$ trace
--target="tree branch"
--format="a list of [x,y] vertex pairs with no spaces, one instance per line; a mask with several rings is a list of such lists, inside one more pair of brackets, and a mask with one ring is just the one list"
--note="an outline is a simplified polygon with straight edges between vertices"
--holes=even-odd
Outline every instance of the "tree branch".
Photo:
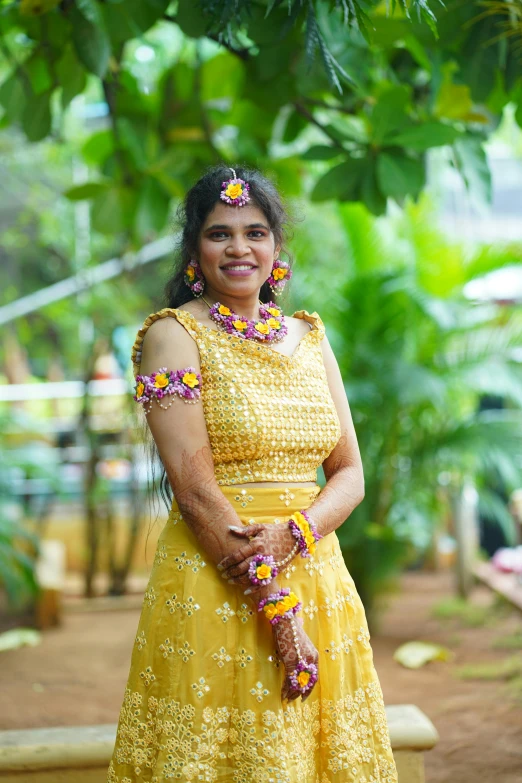
[[102,83],[104,96],[108,106],[111,125],[115,143],[115,154],[118,160],[122,172],[123,180],[126,185],[131,185],[133,181],[133,177],[128,168],[120,135],[117,123],[117,115],[115,102],[117,85],[116,77],[114,76],[114,81],[110,82],[103,78]]
[[319,128],[333,143],[336,147],[346,153],[346,150],[342,143],[324,126],[319,122],[309,110],[297,101],[293,103],[295,110],[309,122]]
[[[238,49],[234,48],[231,44],[221,39],[218,34],[210,33],[208,32],[204,35],[211,40],[216,42],[243,61],[250,59],[250,50],[245,47]],[[177,24],[177,20],[174,15],[164,14],[162,18],[166,21]]]

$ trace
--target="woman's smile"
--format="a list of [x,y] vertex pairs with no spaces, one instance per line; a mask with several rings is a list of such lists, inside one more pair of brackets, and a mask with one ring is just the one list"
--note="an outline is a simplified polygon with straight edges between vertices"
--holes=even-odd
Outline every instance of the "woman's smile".
[[257,266],[251,263],[230,262],[225,265],[220,267],[223,272],[228,275],[235,276],[248,276],[253,274],[256,270]]

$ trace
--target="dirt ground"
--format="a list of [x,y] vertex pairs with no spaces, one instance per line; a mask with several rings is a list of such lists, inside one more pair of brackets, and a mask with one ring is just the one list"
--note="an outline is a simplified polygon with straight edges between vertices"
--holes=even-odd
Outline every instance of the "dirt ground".
[[[400,591],[390,597],[378,631],[371,637],[375,662],[387,704],[412,703],[421,708],[434,723],[440,735],[440,742],[426,757],[426,782],[434,783],[522,783],[522,662],[518,669],[518,679],[513,674],[513,661],[522,660],[522,642],[505,649],[494,646],[500,642],[507,645],[522,632],[522,614],[495,603],[489,590],[478,585],[471,596],[476,614],[459,618],[434,618],[433,609],[453,594],[450,574],[412,573],[402,577]],[[66,612],[63,627],[45,632],[40,646],[1,653],[0,690],[2,697],[0,729],[116,723],[122,699],[139,615],[138,608],[124,611]],[[393,660],[393,653],[400,644],[412,639],[443,643],[455,653],[450,662],[434,662],[418,670],[405,669]],[[499,673],[505,667],[505,680],[467,680],[458,675],[462,666],[480,664]],[[482,611],[487,621],[479,622]]]

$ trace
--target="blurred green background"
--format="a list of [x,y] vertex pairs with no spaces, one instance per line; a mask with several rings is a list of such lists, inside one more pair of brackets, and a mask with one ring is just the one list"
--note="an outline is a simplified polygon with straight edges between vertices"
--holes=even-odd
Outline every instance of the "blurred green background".
[[26,0],[0,3],[0,327],[0,577],[6,610],[19,611],[36,600],[35,559],[45,538],[61,538],[66,544],[68,571],[80,574],[85,595],[125,593],[130,574],[147,572],[142,550],[151,521],[166,518],[158,497],[151,513],[146,500],[152,477],[144,473],[143,437],[131,397],[130,347],[145,316],[163,305],[161,294],[172,264],[177,228],[174,211],[186,191],[209,163],[252,164],[274,178],[297,220],[291,245],[296,271],[284,305],[287,312],[303,307],[322,314],[345,380],[365,467],[366,498],[338,533],[346,560],[368,611],[404,568],[432,563],[440,535],[450,535],[456,505],[469,482],[476,488],[482,547],[487,555],[501,544],[516,544],[519,531],[508,499],[521,486],[522,228],[522,3],[403,0],[391,4],[350,0],[106,0]]

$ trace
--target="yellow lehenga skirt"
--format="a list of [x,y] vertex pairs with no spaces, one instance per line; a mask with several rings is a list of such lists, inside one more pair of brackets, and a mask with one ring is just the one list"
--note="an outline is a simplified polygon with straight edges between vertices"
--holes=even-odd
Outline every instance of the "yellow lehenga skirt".
[[[302,602],[304,628],[319,652],[319,680],[307,701],[281,702],[284,667],[276,657],[270,625],[237,586],[230,585],[204,555],[174,502],[167,522],[160,535],[133,648],[129,675],[118,723],[116,741],[106,783],[162,783],[167,780],[244,783],[397,783],[397,773],[391,749],[381,687],[375,670],[364,608],[342,557],[337,536],[334,532],[319,541],[313,558],[297,557],[277,579],[282,586],[290,586]],[[309,506],[320,491],[320,486],[292,487],[221,488],[245,525],[254,521],[265,524],[283,523],[295,511]]]

